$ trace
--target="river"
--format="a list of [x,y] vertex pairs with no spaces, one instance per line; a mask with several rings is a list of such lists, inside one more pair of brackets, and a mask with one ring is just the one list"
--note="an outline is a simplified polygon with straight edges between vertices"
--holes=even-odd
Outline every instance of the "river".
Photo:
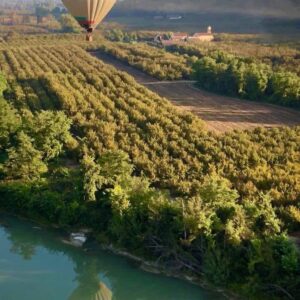
[[198,300],[205,299],[210,300],[225,299],[221,295],[184,281],[160,275],[148,273],[138,268],[135,263],[127,259],[99,249],[87,250],[74,247],[63,242],[64,234],[57,230],[42,228],[33,223],[5,215],[0,214],[0,300],[85,300],[89,299],[100,300]]

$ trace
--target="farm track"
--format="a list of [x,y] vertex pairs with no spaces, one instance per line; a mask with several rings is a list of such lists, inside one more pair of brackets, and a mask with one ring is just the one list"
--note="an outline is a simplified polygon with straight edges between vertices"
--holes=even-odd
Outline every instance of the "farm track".
[[236,129],[250,129],[260,126],[269,128],[272,127],[300,125],[300,111],[269,104],[243,100],[223,96],[204,91],[194,87],[194,81],[160,81],[108,55],[98,52],[92,52],[91,54],[97,57],[106,63],[112,65],[118,69],[126,72],[133,76],[137,82],[143,85],[161,96],[165,97],[175,105],[185,110],[192,112],[197,115],[206,122],[208,129],[218,132],[224,132]]

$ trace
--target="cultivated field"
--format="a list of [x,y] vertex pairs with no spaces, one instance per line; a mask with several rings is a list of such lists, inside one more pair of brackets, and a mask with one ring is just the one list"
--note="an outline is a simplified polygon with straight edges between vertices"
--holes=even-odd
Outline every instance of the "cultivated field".
[[183,81],[160,81],[122,62],[102,53],[96,52],[92,53],[103,61],[116,67],[117,69],[125,71],[134,77],[137,81],[158,94],[169,99],[174,104],[185,110],[193,112],[206,122],[208,129],[219,132],[223,132],[235,129],[247,129],[261,126],[265,127],[292,126],[300,124],[300,112],[295,110],[281,107],[274,105],[243,100],[218,95],[198,89],[193,86],[193,82]]
[[[233,185],[241,194],[252,193],[248,182],[253,182],[254,190],[268,189],[274,191],[274,199],[279,201],[283,199],[296,200],[299,188],[294,183],[297,177],[288,162],[297,160],[298,134],[299,128],[274,130],[258,129],[254,132],[230,132],[218,135],[203,130],[205,125],[200,119],[182,109],[177,108],[164,98],[137,83],[134,78],[102,62],[85,51],[75,43],[66,47],[66,39],[60,44],[59,40],[48,41],[48,45],[40,46],[39,38],[36,46],[17,46],[5,45],[0,54],[0,66],[9,83],[10,91],[5,95],[19,109],[28,108],[33,112],[44,110],[61,110],[72,119],[74,132],[80,136],[86,136],[86,146],[99,155],[108,150],[122,150],[129,155],[137,171],[141,172],[160,187],[166,187],[175,192],[192,193],[207,174],[217,173],[231,180]],[[150,77],[143,75],[137,79],[148,87],[157,91],[161,89],[177,103],[184,99],[195,103],[203,98],[203,93],[184,83],[158,83]],[[220,113],[215,113],[212,122],[202,105],[203,118],[215,125],[219,131],[223,131],[229,120],[233,123],[232,128],[242,128],[238,121],[233,119],[231,112],[226,122],[220,119]],[[268,124],[277,125],[282,123],[271,121],[276,107],[269,106],[273,109],[268,115]],[[264,170],[258,167],[263,161],[270,163]],[[269,173],[275,175],[271,183],[267,185]],[[242,110],[231,104],[231,110],[236,110],[240,115]],[[219,98],[219,105],[225,105],[226,98]],[[288,115],[284,121],[290,125],[292,117]],[[243,178],[241,183],[239,174],[248,174],[247,179]],[[206,100],[207,106],[212,110],[211,100]],[[250,105],[247,112],[255,118]],[[278,114],[288,111],[280,106]],[[292,181],[282,186],[283,179]],[[248,102],[234,100],[230,100],[243,104]],[[259,173],[262,182],[257,179]],[[189,97],[198,98],[190,101]],[[185,107],[191,105],[184,102]]]

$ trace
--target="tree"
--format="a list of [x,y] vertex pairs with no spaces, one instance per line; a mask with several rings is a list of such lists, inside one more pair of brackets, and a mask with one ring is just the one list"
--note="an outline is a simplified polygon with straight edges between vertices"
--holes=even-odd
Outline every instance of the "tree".
[[300,107],[300,81],[299,77],[295,74],[288,72],[275,72],[271,77],[268,89],[268,93],[273,101],[292,106],[296,107]]
[[20,179],[28,181],[39,179],[42,175],[46,173],[48,169],[46,164],[42,161],[42,153],[34,148],[32,139],[22,131],[17,135],[17,146],[13,147],[8,150],[8,159],[5,163],[3,168],[5,174],[8,179]]
[[51,12],[53,16],[58,19],[62,13],[62,11],[63,11],[61,7],[57,6],[53,8]]
[[236,59],[232,61],[231,61],[227,69],[223,74],[223,88],[222,92],[227,94],[230,95],[235,96],[237,95],[244,96],[245,80],[244,81],[245,69],[245,64]]
[[40,151],[41,151],[44,160],[48,161],[58,156],[62,153],[64,147],[72,138],[70,133],[70,129],[72,121],[62,112],[43,111],[35,115],[29,114],[23,119],[24,125],[23,124],[24,131],[34,139],[34,147]]
[[254,199],[250,200],[244,199],[244,206],[250,219],[252,220],[252,229],[256,236],[263,237],[271,237],[276,235],[281,232],[280,222],[272,205],[271,199],[269,195],[260,194]]
[[81,161],[81,165],[83,174],[83,185],[86,197],[86,200],[91,201],[95,201],[96,199],[96,193],[98,190],[102,185],[102,179],[100,175],[101,168],[100,165],[95,162],[95,157],[86,153]]
[[109,40],[119,42],[123,42],[124,38],[124,34],[122,30],[120,29],[112,29],[107,32],[106,36]]
[[207,89],[214,89],[217,75],[217,64],[215,59],[208,57],[204,57],[196,62],[194,66],[194,70],[193,77],[198,81],[200,85]]
[[108,151],[103,154],[100,157],[97,161],[101,167],[101,176],[106,179],[107,184],[111,185],[125,183],[131,176],[133,171],[133,167],[129,160],[128,156],[125,152],[121,151]]
[[7,83],[6,79],[2,73],[0,73],[0,149],[6,147],[9,141],[9,138],[11,134],[16,132],[20,125],[20,118],[18,115],[16,110],[7,102],[3,99],[3,94],[4,92],[7,88]]
[[267,66],[262,64],[258,64],[252,63],[247,66],[245,73],[245,96],[250,99],[253,100],[262,100],[261,97],[263,97],[268,84],[269,75],[269,71]]
[[199,194],[204,203],[206,203],[214,209],[224,206],[235,204],[239,196],[238,192],[230,187],[232,186],[229,181],[215,174],[208,176],[204,179],[204,182],[199,189]]
[[5,77],[1,72],[0,75],[0,96],[1,98],[3,96],[3,92],[7,89],[7,81]]
[[62,14],[60,18],[60,22],[62,27],[63,32],[77,33],[81,32],[81,29],[79,25],[75,19],[69,14]]
[[51,8],[46,5],[46,3],[42,3],[44,4],[38,4],[35,9],[35,15],[37,16],[38,20],[39,23],[42,18],[47,16],[51,14]]
[[3,148],[5,149],[8,145],[10,136],[16,132],[20,126],[21,124],[21,119],[16,110],[10,105],[2,98],[0,96],[0,151],[2,147]]
[[128,155],[121,151],[108,151],[102,154],[98,160],[95,160],[95,157],[86,151],[83,158],[81,162],[82,170],[84,178],[84,188],[88,200],[92,201],[96,201],[96,192],[102,189],[108,191],[116,186],[120,186],[120,191],[123,187],[125,188],[130,184],[131,180],[131,176],[133,168],[129,161]]

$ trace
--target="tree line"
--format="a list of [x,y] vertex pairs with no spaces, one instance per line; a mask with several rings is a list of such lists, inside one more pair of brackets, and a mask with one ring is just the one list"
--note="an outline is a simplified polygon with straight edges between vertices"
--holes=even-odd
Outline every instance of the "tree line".
[[286,106],[300,108],[300,78],[297,74],[285,71],[273,71],[268,65],[261,63],[250,62],[245,59],[226,54],[222,52],[217,52],[208,57],[203,57],[196,62],[193,68],[194,71],[193,76],[198,82],[199,86],[208,90],[227,95],[239,97],[262,102],[270,102]]
[[[211,56],[210,54],[218,51],[230,55],[246,59],[253,62],[267,64],[275,71],[285,71],[295,73],[299,76],[300,72],[299,60],[300,54],[299,50],[287,46],[274,44],[275,45],[264,45],[259,43],[238,41],[221,41],[223,40],[210,43],[200,43],[182,44],[167,46],[166,49],[168,52],[181,54],[182,55],[196,56],[198,58],[202,58],[205,56]],[[218,41],[218,36],[216,38]]]

